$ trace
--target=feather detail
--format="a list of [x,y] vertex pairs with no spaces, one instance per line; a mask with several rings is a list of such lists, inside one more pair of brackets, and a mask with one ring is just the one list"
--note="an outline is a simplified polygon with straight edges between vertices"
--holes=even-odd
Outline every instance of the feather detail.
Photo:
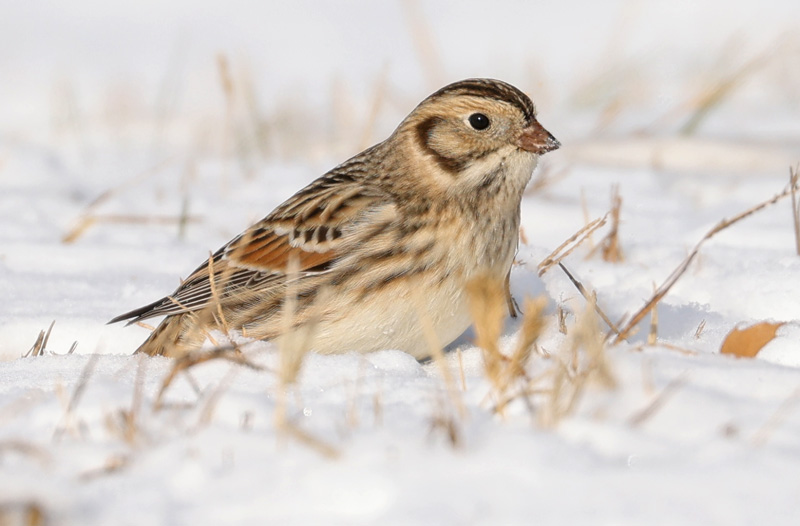
[[[262,295],[266,297],[280,292],[291,264],[302,278],[327,271],[341,254],[340,247],[351,240],[363,237],[370,225],[358,221],[362,215],[391,202],[385,194],[365,186],[362,181],[354,182],[349,176],[343,177],[333,171],[303,189],[268,216],[220,249],[189,276],[173,294],[153,303],[114,318],[109,323],[127,320],[128,324],[158,316],[179,314],[203,309],[212,301],[215,291],[222,302],[246,292],[248,296]],[[210,278],[213,271],[214,287]]]

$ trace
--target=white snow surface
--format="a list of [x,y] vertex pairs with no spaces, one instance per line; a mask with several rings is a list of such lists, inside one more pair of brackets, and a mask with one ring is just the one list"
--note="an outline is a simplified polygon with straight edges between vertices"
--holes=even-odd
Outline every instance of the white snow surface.
[[[657,342],[648,346],[649,316],[634,336],[605,350],[615,388],[588,381],[575,406],[556,426],[542,426],[551,379],[587,302],[558,267],[538,278],[537,263],[591,219],[606,214],[613,185],[623,197],[619,238],[625,261],[606,263],[584,243],[563,264],[597,296],[598,305],[615,321],[638,310],[710,228],[786,189],[789,167],[800,160],[798,2],[284,2],[11,2],[0,24],[0,221],[0,524],[24,524],[33,508],[50,524],[387,524],[797,524],[800,508],[800,262],[795,246],[790,199],[785,199],[735,224],[705,243],[691,266],[659,304]],[[525,196],[522,207],[524,238],[511,279],[515,298],[547,297],[547,325],[527,371],[543,388],[527,405],[517,398],[499,415],[471,330],[447,349],[444,366],[455,381],[449,387],[439,363],[420,363],[401,351],[305,357],[298,382],[282,391],[279,358],[271,343],[241,341],[257,370],[217,359],[178,375],[155,404],[173,361],[130,355],[147,334],[145,328],[105,324],[113,316],[161,298],[215,249],[326,170],[388,134],[418,101],[446,82],[473,76],[501,77],[534,96],[541,121],[564,145],[539,164],[553,182]],[[786,322],[754,360],[719,354],[729,331],[762,321]],[[681,133],[699,97],[730,79],[737,79],[691,134]],[[22,357],[54,320],[44,356]],[[500,347],[512,350],[521,322],[507,319]],[[557,307],[566,310],[567,337],[558,330]],[[225,96],[219,68],[225,68],[233,93]],[[608,225],[592,236],[597,245]]]

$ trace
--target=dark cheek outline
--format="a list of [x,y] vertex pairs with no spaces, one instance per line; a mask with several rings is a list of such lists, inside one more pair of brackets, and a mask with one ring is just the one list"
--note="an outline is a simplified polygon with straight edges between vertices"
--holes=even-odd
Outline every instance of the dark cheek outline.
[[434,161],[445,171],[453,175],[458,175],[466,166],[470,159],[456,159],[445,157],[433,149],[430,145],[430,136],[432,131],[435,126],[445,121],[440,117],[433,116],[416,125],[415,133],[417,142],[421,149],[433,158]]

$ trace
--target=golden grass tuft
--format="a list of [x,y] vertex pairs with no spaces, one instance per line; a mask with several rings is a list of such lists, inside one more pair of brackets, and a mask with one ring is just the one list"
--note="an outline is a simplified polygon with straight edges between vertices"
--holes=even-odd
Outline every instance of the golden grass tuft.
[[523,310],[524,314],[517,341],[510,355],[506,356],[501,351],[499,345],[506,313],[506,292],[504,280],[494,278],[490,276],[481,276],[471,281],[468,285],[467,290],[476,336],[475,344],[482,349],[484,360],[484,372],[492,388],[491,395],[495,402],[494,411],[502,415],[510,402],[521,397],[528,405],[530,393],[528,389],[531,383],[528,376],[527,367],[538,340],[545,326],[544,312],[547,304],[546,298],[526,299]]
[[505,314],[504,281],[488,276],[479,276],[468,283],[467,288],[470,310],[475,326],[476,339],[474,343],[484,351],[484,363],[487,376],[496,388],[500,388],[501,373],[504,359],[499,348],[499,341],[502,333]]
[[43,506],[35,500],[18,502],[0,502],[0,526],[44,526],[49,523],[47,514]]
[[607,262],[618,263],[625,261],[619,240],[619,233],[620,215],[622,203],[622,199],[619,193],[619,186],[615,185],[612,189],[611,196],[611,206],[609,211],[603,219],[605,224],[605,218],[610,216],[611,224],[609,231],[603,238],[597,246],[592,247],[585,259],[590,259],[599,248],[603,260]]
[[576,316],[576,320],[570,331],[569,337],[555,359],[555,366],[549,371],[550,383],[549,387],[543,391],[545,398],[538,412],[538,422],[542,427],[553,428],[566,417],[574,413],[583,394],[591,386],[598,386],[605,389],[612,389],[616,387],[617,381],[611,370],[611,365],[606,352],[607,346],[599,327],[596,312],[591,304],[584,311]]

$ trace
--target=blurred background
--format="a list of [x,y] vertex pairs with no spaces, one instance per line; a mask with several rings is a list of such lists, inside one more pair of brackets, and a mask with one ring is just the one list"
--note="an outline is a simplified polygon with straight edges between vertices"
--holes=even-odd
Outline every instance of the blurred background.
[[24,2],[7,2],[0,26],[0,132],[5,150],[15,141],[59,149],[53,153],[75,170],[91,170],[96,157],[147,147],[153,163],[159,154],[192,151],[206,155],[236,154],[246,164],[268,156],[315,158],[322,155],[338,158],[386,136],[419,100],[442,85],[465,77],[484,76],[505,79],[531,94],[540,108],[542,119],[568,147],[587,137],[637,135],[700,135],[775,143],[796,143],[800,135],[800,34],[800,5],[791,1],[570,1],[426,2],[418,0],[321,2],[173,1],[102,2],[93,0]]

